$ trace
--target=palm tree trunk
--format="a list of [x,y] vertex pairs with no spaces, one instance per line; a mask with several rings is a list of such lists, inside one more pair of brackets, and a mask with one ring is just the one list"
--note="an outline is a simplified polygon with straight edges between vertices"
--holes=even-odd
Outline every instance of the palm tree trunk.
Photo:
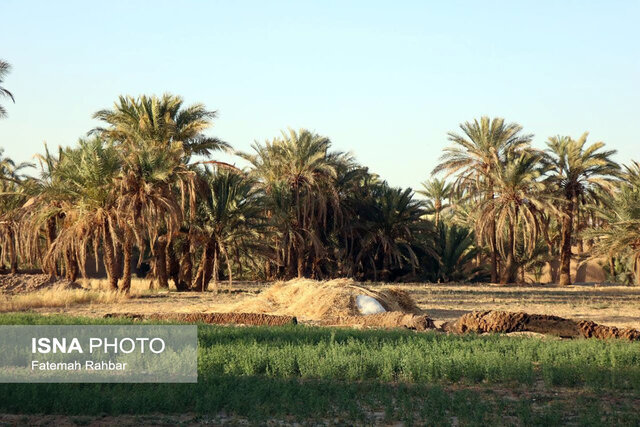
[[13,230],[10,227],[8,230],[8,249],[9,253],[10,271],[13,274],[17,274],[18,270],[17,253],[15,243],[15,238]]
[[265,260],[265,277],[267,281],[271,280],[272,275],[271,274],[271,263],[268,259],[266,262]]
[[168,275],[173,281],[177,291],[184,291],[188,289],[187,282],[182,281],[181,273],[180,262],[178,255],[176,252],[176,246],[175,242],[168,245],[167,248],[167,265]]
[[297,277],[300,278],[304,277],[304,258],[302,249],[297,250]]
[[166,251],[167,247],[167,240],[166,236],[160,236],[157,240],[156,244],[155,253],[155,270],[156,278],[158,281],[158,286],[163,289],[168,289],[169,285],[168,283],[167,266],[167,261],[166,263],[167,255]]
[[115,271],[117,279],[121,279],[122,278],[123,270],[123,250],[122,246],[119,242],[115,242],[114,261],[115,259]]
[[224,245],[220,245],[220,248],[222,253],[225,257],[225,261],[227,265],[228,277],[229,292],[231,292],[232,284],[233,280],[232,275],[232,265],[226,249]]
[[190,245],[190,240],[188,237],[181,246],[181,252],[180,261],[175,260],[178,265],[178,277],[176,282],[176,286],[179,291],[184,291],[188,290],[192,281],[193,267],[191,256]]
[[[56,238],[56,220],[55,216],[52,216],[47,219],[46,224],[46,232],[47,246],[48,250],[51,248]],[[51,279],[55,278],[58,274],[57,265],[55,260],[52,256],[48,266],[46,266],[48,272]]]
[[635,257],[634,258],[634,269],[635,283],[636,285],[640,285],[640,254],[637,253]]
[[492,220],[490,225],[491,229],[490,231],[491,233],[490,243],[491,245],[491,282],[495,284],[498,280],[498,255],[497,240],[496,225],[494,220]]
[[515,264],[515,220],[510,221],[508,230],[509,236],[506,264],[502,272],[501,282],[502,284],[513,283],[516,281],[517,270],[517,266]]
[[219,290],[218,286],[219,274],[219,256],[218,251],[214,246],[213,253],[213,257],[212,278],[215,292],[217,293]]
[[118,290],[118,278],[115,270],[116,264],[115,266],[114,250],[110,227],[108,220],[105,220],[103,224],[103,259],[108,280],[109,288],[112,290]]
[[615,260],[613,256],[609,256],[609,260],[610,278],[614,283],[615,281],[615,276],[616,278],[615,269]]
[[204,279],[204,271],[206,266],[207,258],[206,247],[202,253],[201,259],[196,274],[195,278],[192,283],[192,289],[199,291],[203,291],[204,287],[203,281]]
[[578,237],[577,242],[577,248],[578,254],[582,254],[584,251],[584,245],[583,240],[584,239],[580,238],[580,234],[584,227],[583,228],[584,222],[583,224],[582,216],[580,213],[579,203],[576,203],[575,206],[576,210],[575,217],[575,226],[577,237]]
[[200,276],[199,285],[199,290],[203,292],[207,290],[208,285],[214,275],[214,271],[217,267],[216,253],[216,242],[215,238],[211,237],[208,242],[203,252],[202,263],[201,261],[202,272]]
[[71,282],[76,282],[79,270],[78,263],[75,254],[71,250],[67,250],[64,255],[66,271],[65,278]]
[[129,293],[131,285],[131,277],[132,273],[131,268],[132,259],[133,241],[133,235],[132,231],[128,228],[125,229],[123,252],[123,275],[120,290],[125,293]]
[[561,252],[559,284],[561,286],[567,286],[571,284],[570,270],[571,260],[571,244],[573,221],[574,202],[572,197],[568,197],[563,217],[561,223]]

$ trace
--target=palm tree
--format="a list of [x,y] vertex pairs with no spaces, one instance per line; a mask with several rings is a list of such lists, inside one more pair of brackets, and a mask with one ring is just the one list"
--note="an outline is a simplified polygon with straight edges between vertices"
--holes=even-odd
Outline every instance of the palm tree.
[[120,160],[116,150],[99,138],[80,140],[77,148],[67,148],[63,152],[54,171],[53,186],[49,191],[49,196],[57,199],[62,218],[59,232],[45,256],[45,264],[55,259],[63,260],[71,254],[78,262],[80,270],[84,277],[87,246],[91,243],[96,264],[98,260],[98,247],[102,249],[103,260],[110,288],[117,291],[119,274],[116,261],[116,250],[119,231],[115,211],[117,194],[114,190],[114,181],[121,168]]
[[214,151],[231,149],[229,144],[214,137],[207,136],[203,132],[212,126],[212,120],[216,118],[216,112],[207,110],[202,104],[195,104],[185,107],[183,99],[179,96],[169,94],[165,94],[160,97],[143,95],[137,98],[130,96],[120,96],[113,109],[104,109],[95,113],[93,117],[108,124],[108,127],[97,127],[90,132],[98,133],[104,138],[121,143],[133,140],[145,140],[154,141],[160,145],[167,145],[173,142],[181,143],[187,156],[185,162],[192,155],[203,155],[209,157]]
[[[480,121],[467,122],[460,125],[463,135],[449,132],[449,139],[454,145],[445,149],[433,173],[445,172],[446,176],[456,175],[456,186],[465,188],[481,194],[485,200],[493,199],[495,190],[492,178],[493,169],[503,161],[508,153],[521,151],[529,147],[532,135],[521,135],[522,127],[515,123],[506,124],[502,118],[481,117]],[[489,241],[491,248],[491,282],[496,282],[498,278],[498,252],[495,222],[489,220]]]
[[420,191],[417,191],[417,193],[427,197],[431,206],[429,206],[435,214],[435,222],[436,228],[439,224],[440,214],[442,210],[449,206],[444,201],[450,197],[452,190],[452,185],[444,180],[435,178],[424,182],[422,184],[424,190]]
[[615,267],[614,258],[622,259],[629,257],[631,261],[631,265],[636,284],[640,285],[640,163],[633,161],[630,166],[625,166],[625,172],[622,176],[618,191],[614,192],[612,207],[602,207],[597,209],[597,214],[604,223],[602,227],[592,227],[586,230],[585,235],[595,239],[593,256],[604,255],[610,259],[609,273],[615,278]]
[[572,239],[574,226],[574,215],[579,205],[585,203],[586,198],[597,199],[599,191],[611,192],[614,183],[613,178],[619,173],[619,167],[611,158],[616,150],[600,151],[604,146],[604,142],[596,142],[586,147],[587,135],[586,131],[577,141],[567,136],[556,136],[548,139],[545,160],[550,169],[549,183],[558,193],[561,200],[561,241],[560,256],[561,254],[559,285],[564,286],[571,284],[570,272]]
[[197,230],[202,242],[202,258],[194,283],[194,287],[199,290],[204,291],[212,277],[217,290],[218,274],[220,261],[223,257],[227,267],[229,284],[231,286],[233,278],[233,258],[238,259],[243,255],[251,254],[258,255],[263,245],[261,241],[264,236],[264,223],[261,195],[254,182],[249,178],[238,172],[221,169],[214,171],[206,168],[203,179],[206,190],[198,205]]
[[474,260],[480,250],[475,244],[475,237],[472,229],[466,228],[453,224],[440,223],[437,229],[437,238],[435,239],[434,250],[437,257],[429,256],[422,266],[426,274],[425,279],[436,282],[467,281],[483,279],[486,272],[484,268],[480,266],[474,266]]
[[541,154],[530,151],[524,151],[518,154],[514,153],[509,154],[499,164],[492,168],[491,180],[494,186],[494,197],[481,202],[479,207],[480,213],[480,229],[486,230],[485,224],[494,224],[499,231],[496,235],[499,246],[500,252],[505,255],[505,264],[501,276],[501,283],[514,283],[517,278],[516,247],[518,234],[522,235],[524,251],[530,254],[535,247],[541,227],[540,216],[542,212],[552,212],[554,208],[552,203],[545,193],[546,187],[541,178],[545,172],[545,167],[541,160]]
[[195,175],[182,161],[184,154],[181,144],[173,142],[166,147],[157,146],[154,141],[144,140],[135,141],[128,140],[128,143],[120,145],[117,150],[122,167],[120,174],[115,178],[114,185],[117,190],[116,218],[123,231],[123,279],[120,289],[125,292],[129,292],[131,280],[131,267],[134,238],[140,254],[139,265],[142,260],[146,238],[150,242],[151,250],[156,258],[155,268],[160,287],[168,288],[167,261],[167,248],[182,223],[184,208],[174,191],[175,184],[187,192],[194,186]]
[[[59,273],[57,261],[52,259],[48,265],[44,265],[42,256],[48,252],[56,238],[59,224],[64,215],[61,209],[58,189],[66,183],[59,183],[56,169],[64,155],[64,150],[60,146],[57,156],[51,153],[45,143],[45,155],[35,154],[40,166],[40,177],[34,177],[24,183],[25,189],[30,197],[27,205],[22,210],[21,227],[22,231],[21,240],[23,244],[22,252],[26,259],[33,264],[41,263],[43,271],[47,271],[53,280]],[[69,254],[65,260],[65,271],[68,280],[74,281],[78,275],[77,261]],[[44,230],[44,239],[41,238]]]
[[32,165],[25,163],[16,164],[12,159],[4,156],[4,150],[0,147],[0,256],[1,262],[8,261],[11,273],[17,273],[18,267],[18,263],[20,220],[19,208],[24,204],[27,199],[27,195],[24,190],[24,183],[26,179],[21,170]]
[[422,219],[425,213],[422,202],[413,198],[413,191],[409,188],[405,189],[389,187],[385,181],[374,191],[372,200],[364,203],[359,213],[361,231],[359,241],[360,248],[355,259],[356,264],[361,266],[364,271],[373,271],[373,280],[378,280],[380,271],[382,280],[390,280],[393,270],[401,271],[406,265],[414,275],[419,264],[419,252],[425,254],[431,252],[432,225],[427,221]]
[[336,188],[337,164],[345,155],[329,151],[331,143],[329,139],[304,129],[297,131],[290,129],[279,137],[263,145],[255,143],[253,147],[255,154],[239,153],[254,166],[251,173],[261,185],[267,199],[267,215],[279,235],[276,245],[278,264],[294,265],[294,258],[298,277],[303,277],[308,271],[315,275],[319,270],[319,263],[326,251],[321,230],[327,225],[330,214],[339,215],[340,201]]
[[[10,64],[5,61],[0,60],[0,97],[9,97],[14,103],[15,101],[12,93],[1,85],[4,81],[4,79],[9,72],[10,72],[11,68]],[[5,108],[0,104],[0,118],[6,117],[7,113]]]
[[[141,230],[147,230],[147,236],[154,258],[154,271],[160,287],[168,288],[167,252],[173,252],[172,241],[179,229],[179,222],[183,220],[186,207],[184,201],[188,197],[191,216],[195,215],[195,173],[187,171],[187,165],[193,155],[209,156],[214,150],[229,149],[229,145],[219,139],[207,136],[203,133],[211,124],[217,113],[207,110],[200,104],[184,107],[182,97],[166,94],[161,97],[143,95],[139,97],[121,96],[113,109],[99,110],[93,117],[106,123],[108,127],[99,127],[91,131],[115,143],[123,159],[123,176],[119,183],[123,192],[118,211],[125,229],[124,257],[130,257],[133,237],[142,245]],[[124,259],[126,276],[130,276],[130,268]],[[177,191],[182,195],[182,203],[177,203]],[[125,276],[124,286],[127,290],[129,280]]]

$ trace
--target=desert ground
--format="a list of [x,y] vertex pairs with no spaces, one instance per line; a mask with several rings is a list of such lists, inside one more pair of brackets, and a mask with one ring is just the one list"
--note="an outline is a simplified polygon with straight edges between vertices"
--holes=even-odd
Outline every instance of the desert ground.
[[[430,316],[438,326],[444,322],[452,321],[471,311],[498,310],[554,315],[578,320],[587,319],[600,324],[640,329],[640,287],[624,286],[602,283],[577,284],[565,287],[553,285],[534,285],[510,286],[490,284],[434,283],[369,283],[363,285],[372,290],[396,288],[406,291],[421,310]],[[98,298],[89,298],[90,293],[104,286],[101,280],[84,280],[72,289],[53,289],[46,286],[29,286],[25,278],[18,286],[8,286],[8,276],[0,276],[2,287],[0,311],[29,310],[45,314],[55,313],[76,316],[102,317],[106,314],[131,313],[149,314],[154,313],[204,313],[237,311],[239,306],[244,311],[250,311],[251,301],[272,284],[261,282],[236,282],[230,287],[226,284],[220,284],[219,291],[195,292],[179,292],[156,290],[148,290],[148,281],[134,279],[132,296],[128,297],[115,296],[107,298],[101,291]],[[304,323],[304,313],[293,313],[300,317]],[[23,301],[16,306],[15,301]]]

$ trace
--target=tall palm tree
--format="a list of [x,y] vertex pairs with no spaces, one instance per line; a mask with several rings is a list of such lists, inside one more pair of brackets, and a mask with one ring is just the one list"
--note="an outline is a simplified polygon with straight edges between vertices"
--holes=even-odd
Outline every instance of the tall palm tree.
[[430,210],[434,212],[435,216],[435,222],[436,228],[439,224],[441,211],[448,206],[445,201],[450,197],[452,190],[452,184],[448,183],[443,179],[434,178],[422,183],[423,190],[417,191],[417,193],[427,197],[430,205]]
[[[59,198],[59,187],[66,184],[60,183],[56,169],[64,155],[64,150],[60,146],[57,155],[51,153],[45,143],[45,155],[35,154],[40,166],[40,172],[38,177],[32,177],[25,185],[25,189],[30,197],[22,211],[21,222],[21,240],[23,244],[22,252],[26,259],[33,264],[40,263],[44,271],[48,272],[51,278],[56,277],[59,272],[57,261],[53,258],[47,266],[43,262],[43,255],[48,252],[57,236],[57,231],[60,221],[64,216]],[[73,281],[77,278],[78,271],[76,259],[69,254],[65,261],[65,272],[68,280]],[[44,231],[44,239],[41,237]]]
[[562,214],[560,221],[561,225],[560,272],[559,283],[562,287],[571,284],[570,272],[572,239],[574,228],[574,216],[578,206],[585,203],[586,198],[598,199],[598,191],[612,192],[614,184],[614,178],[619,174],[619,166],[610,158],[615,154],[615,150],[601,151],[605,144],[600,141],[587,146],[588,133],[586,131],[581,137],[575,140],[567,136],[556,136],[548,139],[545,160],[550,169],[549,183],[555,188],[562,200],[561,204]]
[[[162,96],[121,96],[112,109],[99,110],[93,116],[108,125],[91,131],[114,143],[123,157],[123,178],[119,182],[126,196],[119,209],[125,219],[126,227],[124,256],[130,256],[133,237],[142,243],[142,238],[137,230],[147,229],[147,238],[154,255],[154,271],[160,287],[168,287],[167,252],[172,252],[172,241],[179,228],[176,222],[182,220],[186,209],[184,201],[188,197],[191,215],[195,215],[195,173],[190,173],[185,169],[193,155],[209,156],[214,150],[229,149],[229,145],[221,140],[204,135],[204,131],[211,126],[216,113],[208,110],[200,103],[184,107],[182,97],[166,94]],[[165,230],[161,232],[159,227],[149,231],[148,224],[165,225]],[[165,221],[155,221],[161,210],[165,215]],[[182,196],[182,202],[177,205],[175,195],[179,192]],[[176,212],[175,206],[180,206],[181,213]],[[149,218],[142,218],[139,214],[148,214]],[[123,283],[127,287],[128,279]],[[149,198],[151,194],[158,196]]]
[[[501,118],[482,117],[479,121],[467,122],[459,126],[464,134],[449,133],[449,139],[454,145],[445,149],[433,173],[445,172],[446,177],[456,174],[456,186],[465,188],[481,194],[485,200],[493,199],[495,190],[492,178],[493,169],[502,162],[508,153],[521,151],[529,147],[532,135],[522,134],[522,127],[516,123],[507,123]],[[489,229],[489,242],[491,249],[491,280],[495,283],[498,279],[498,252],[495,222],[490,221],[487,225]]]
[[117,290],[119,274],[116,261],[116,251],[119,232],[115,210],[116,193],[114,189],[114,181],[121,168],[119,156],[114,148],[99,138],[85,140],[80,140],[77,148],[66,148],[54,171],[54,187],[49,190],[51,197],[56,197],[59,203],[58,208],[63,215],[59,232],[47,253],[45,263],[55,259],[64,260],[70,253],[78,262],[80,270],[84,276],[87,246],[91,243],[96,264],[98,260],[98,250],[101,246],[103,259],[110,289]]
[[[309,272],[316,274],[319,268],[318,264],[325,253],[326,249],[322,239],[322,230],[326,225],[330,214],[339,215],[340,201],[336,188],[337,164],[345,155],[329,151],[331,143],[329,139],[304,129],[297,131],[290,129],[279,137],[262,145],[255,143],[253,147],[255,154],[239,153],[254,166],[251,173],[260,184],[267,198],[268,210],[267,214],[279,235],[277,245],[278,264],[295,265],[298,278]],[[286,274],[292,275],[292,270]]]
[[167,145],[174,142],[181,143],[187,156],[196,155],[210,156],[214,151],[231,149],[229,144],[217,138],[205,135],[204,131],[212,126],[212,122],[216,117],[216,112],[207,110],[203,104],[194,104],[186,107],[183,100],[180,96],[165,94],[160,97],[143,95],[138,97],[128,96],[121,96],[112,109],[104,109],[95,113],[93,117],[106,123],[108,127],[97,127],[90,132],[98,133],[104,138],[121,143],[143,139],[155,142],[159,145]]
[[494,197],[480,202],[480,223],[481,229],[487,229],[484,224],[494,224],[499,231],[496,235],[500,252],[505,255],[505,263],[500,279],[501,283],[514,283],[517,278],[516,247],[518,234],[522,236],[524,252],[532,253],[538,239],[538,235],[541,230],[541,212],[552,212],[554,208],[552,202],[545,192],[546,187],[541,178],[545,172],[545,167],[541,160],[541,154],[530,151],[524,151],[518,154],[512,153],[492,169],[491,180],[494,186]]
[[[6,97],[10,98],[14,103],[15,101],[13,94],[8,90],[1,85],[4,81],[6,75],[10,72],[11,68],[10,64],[0,59],[0,97]],[[6,117],[7,113],[5,108],[0,104],[0,118]]]
[[156,257],[155,269],[160,287],[168,288],[167,261],[167,248],[182,223],[184,209],[174,191],[174,184],[186,190],[194,186],[195,173],[189,170],[182,161],[184,152],[180,143],[171,143],[165,147],[156,145],[154,141],[140,140],[134,142],[130,141],[118,147],[117,151],[122,167],[120,172],[114,181],[114,186],[117,190],[116,213],[117,220],[123,231],[123,278],[120,289],[125,292],[129,292],[131,280],[131,267],[134,238],[140,254],[139,264],[142,260],[146,241],[150,241],[151,251]]

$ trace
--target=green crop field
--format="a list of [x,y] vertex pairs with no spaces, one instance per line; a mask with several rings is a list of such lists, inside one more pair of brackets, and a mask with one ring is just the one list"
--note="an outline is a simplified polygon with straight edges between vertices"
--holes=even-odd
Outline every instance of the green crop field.
[[[368,423],[384,421],[402,421],[408,424],[449,425],[455,421],[463,425],[495,423],[518,425],[543,425],[566,424],[591,425],[610,424],[639,425],[640,416],[635,409],[640,401],[640,344],[621,341],[563,340],[498,336],[461,336],[403,331],[357,330],[305,327],[228,327],[201,325],[199,329],[199,383],[193,384],[0,384],[0,412],[27,414],[106,415],[189,414],[201,421],[222,412],[256,424],[270,417],[286,421],[324,420],[330,423]],[[0,324],[102,324],[129,323],[120,319],[94,319],[24,314],[0,315]]]

